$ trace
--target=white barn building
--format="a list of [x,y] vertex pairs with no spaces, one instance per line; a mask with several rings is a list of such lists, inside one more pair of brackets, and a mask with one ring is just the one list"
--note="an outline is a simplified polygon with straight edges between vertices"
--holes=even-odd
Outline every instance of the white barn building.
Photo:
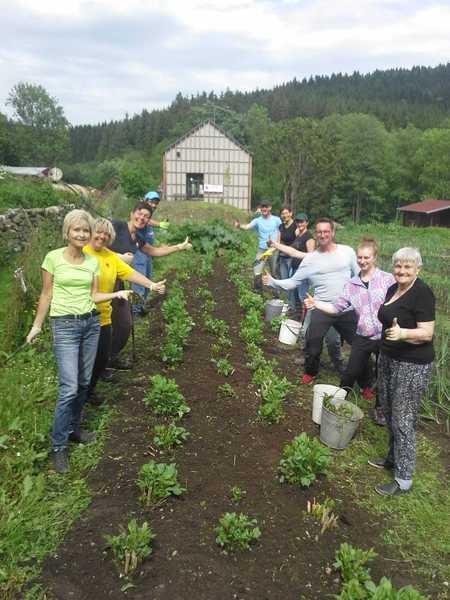
[[250,211],[251,203],[252,179],[252,157],[242,146],[209,120],[195,127],[166,150],[163,157],[163,196],[167,201],[186,200],[202,200],[213,203],[222,203]]

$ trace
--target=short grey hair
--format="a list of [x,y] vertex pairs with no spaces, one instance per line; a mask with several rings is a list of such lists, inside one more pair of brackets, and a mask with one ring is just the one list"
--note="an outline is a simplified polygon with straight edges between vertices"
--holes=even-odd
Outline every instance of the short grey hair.
[[394,253],[392,257],[392,264],[394,265],[398,262],[402,262],[415,263],[416,267],[420,268],[423,264],[422,258],[420,253],[417,248],[409,247],[401,248]]
[[103,232],[109,234],[109,241],[108,246],[112,244],[116,238],[116,234],[113,225],[109,219],[103,218],[97,218],[93,225],[93,233],[99,232]]
[[64,240],[68,240],[69,229],[81,223],[84,223],[88,225],[90,231],[90,235],[92,236],[93,226],[93,220],[91,216],[87,211],[80,209],[74,209],[67,213],[64,219],[63,224],[62,232]]

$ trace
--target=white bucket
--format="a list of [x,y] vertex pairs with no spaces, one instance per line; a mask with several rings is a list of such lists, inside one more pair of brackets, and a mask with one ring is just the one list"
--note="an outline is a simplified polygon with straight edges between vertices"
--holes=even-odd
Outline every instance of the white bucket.
[[279,342],[289,345],[295,345],[297,341],[300,331],[301,327],[301,323],[297,321],[289,319],[287,319],[282,322],[280,329],[279,336]]
[[323,399],[325,395],[333,396],[333,401],[338,400],[343,400],[346,398],[347,392],[345,389],[337,387],[333,385],[323,384],[316,384],[313,388],[313,395],[312,418],[313,422],[319,425],[321,424],[321,420]]

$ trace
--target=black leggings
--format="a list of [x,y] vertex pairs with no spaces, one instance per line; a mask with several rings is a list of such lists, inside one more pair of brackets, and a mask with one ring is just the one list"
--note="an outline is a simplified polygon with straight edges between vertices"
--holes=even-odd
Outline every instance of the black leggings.
[[93,392],[97,383],[99,378],[107,366],[111,353],[111,348],[112,328],[110,324],[101,326],[100,330],[100,334],[96,357],[89,388],[89,394]]
[[125,346],[130,336],[132,325],[132,320],[129,302],[122,299],[116,298],[112,300],[112,339],[111,356],[113,360]]
[[370,358],[373,353],[378,359],[380,340],[375,340],[355,334],[351,348],[351,352],[345,372],[342,376],[340,386],[351,389],[356,381],[361,388],[370,387],[373,379],[370,362]]
[[353,310],[342,313],[338,315],[329,315],[317,309],[311,312],[311,320],[306,334],[305,343],[305,374],[312,376],[316,376],[319,370],[320,362],[320,358],[324,337],[332,325],[347,343],[351,344],[355,334],[357,322],[357,318]]

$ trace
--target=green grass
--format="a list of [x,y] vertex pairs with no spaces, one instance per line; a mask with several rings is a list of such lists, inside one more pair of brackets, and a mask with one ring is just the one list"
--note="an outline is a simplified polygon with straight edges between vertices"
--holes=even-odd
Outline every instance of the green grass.
[[450,578],[450,567],[446,559],[450,554],[450,493],[448,483],[440,457],[439,445],[423,433],[418,433],[418,462],[414,480],[413,492],[404,496],[392,498],[380,497],[373,489],[376,484],[390,480],[389,473],[374,469],[367,465],[368,457],[385,456],[387,449],[387,438],[386,431],[365,418],[360,433],[346,449],[336,454],[331,468],[336,486],[352,493],[357,504],[383,520],[382,540],[391,549],[388,553],[411,563],[413,569],[428,578],[441,582]]
[[392,271],[391,260],[392,254],[401,247],[410,246],[417,247],[421,253],[424,264],[420,275],[430,286],[436,295],[439,311],[445,315],[449,313],[449,299],[450,277],[448,267],[450,240],[450,228],[411,228],[391,223],[389,224],[372,224],[347,226],[338,230],[336,238],[339,242],[351,245],[355,250],[362,237],[373,237],[380,243],[380,267],[388,271]]
[[99,460],[108,425],[115,412],[106,406],[86,412],[88,427],[99,432],[98,441],[94,444],[86,446],[71,446],[71,473],[61,477],[52,472],[48,461],[49,441],[57,389],[56,374],[48,337],[41,342],[39,350],[29,347],[15,356],[7,367],[0,369],[0,387],[2,394],[0,417],[0,457],[2,464],[0,481],[0,596],[6,600],[15,596],[25,582],[38,573],[40,563],[46,554],[56,549],[70,526],[78,517],[81,511],[89,505],[90,493],[84,478],[87,472],[95,466]]

